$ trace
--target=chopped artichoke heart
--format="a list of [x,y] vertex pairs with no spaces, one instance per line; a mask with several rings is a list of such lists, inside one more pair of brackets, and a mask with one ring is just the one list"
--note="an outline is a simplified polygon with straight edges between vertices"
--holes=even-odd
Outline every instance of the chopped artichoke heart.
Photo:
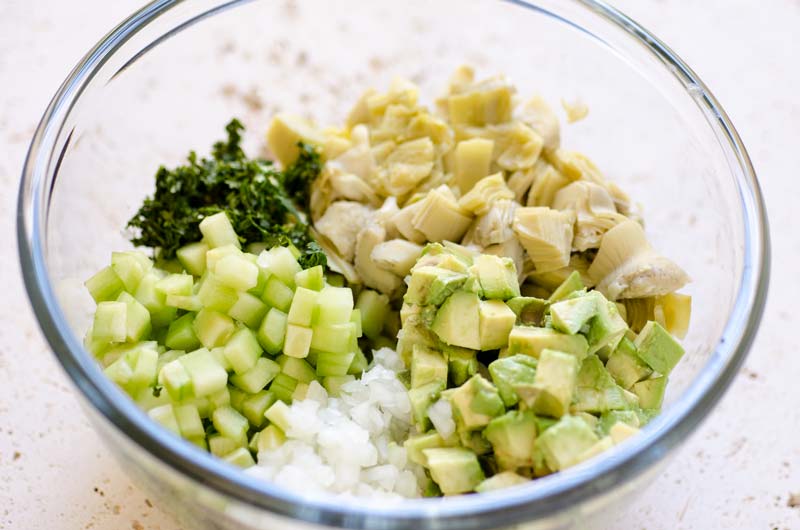
[[489,210],[496,201],[514,199],[514,194],[506,185],[502,172],[499,172],[479,180],[469,192],[462,196],[458,203],[460,207],[477,215],[485,215]]
[[469,124],[479,126],[490,124],[505,123],[511,119],[513,90],[508,83],[502,80],[490,80],[472,86],[469,90],[451,95],[448,99],[448,110],[450,121],[455,124]]
[[506,170],[511,171],[523,170],[532,167],[539,159],[543,146],[543,139],[536,131],[521,122],[510,123],[491,127],[495,140],[495,152],[497,165]]
[[593,182],[577,181],[566,186],[557,192],[552,203],[552,208],[560,210],[570,209],[576,212],[577,217],[573,242],[573,250],[579,252],[599,247],[602,236],[605,232],[617,224],[627,219],[617,212],[612,197],[605,188]]
[[582,100],[568,101],[562,98],[561,103],[562,107],[566,113],[568,123],[573,123],[582,120],[589,114],[589,108]]
[[388,195],[401,196],[411,191],[414,187],[428,176],[433,168],[434,148],[432,141],[427,137],[406,142],[397,146],[385,160],[385,166],[381,169],[385,174],[383,183]]
[[465,194],[471,190],[475,184],[488,175],[492,160],[492,156],[494,149],[494,143],[491,139],[475,138],[474,139],[464,140],[458,143],[454,152],[454,166],[455,182],[462,194]]
[[407,80],[400,78],[396,78],[392,82],[388,91],[383,94],[377,93],[373,93],[366,98],[365,105],[370,118],[371,125],[377,125],[388,107],[392,105],[398,105],[410,108],[416,107],[418,100],[418,89],[415,84]]
[[325,142],[324,136],[308,121],[298,116],[284,113],[279,113],[271,121],[267,133],[267,144],[269,149],[282,165],[285,168],[294,163],[299,154],[298,142],[302,141],[319,146],[323,146]]
[[371,259],[376,265],[401,277],[407,276],[424,249],[422,246],[402,239],[394,239],[379,244],[374,247],[371,253]]
[[554,167],[544,159],[539,159],[530,171],[533,173],[531,179],[533,183],[528,193],[526,206],[545,206],[550,207],[558,191],[570,183],[572,181],[564,176]]
[[559,269],[569,264],[575,214],[571,211],[559,211],[544,207],[525,207],[516,209],[514,221],[514,230],[519,238],[520,242],[527,251],[537,270],[542,272]]
[[512,227],[514,218],[514,213],[519,206],[517,202],[509,199],[500,199],[492,202],[488,211],[476,218],[464,238],[464,243],[477,245],[484,248],[497,244],[502,244],[514,238],[514,232]]
[[472,220],[471,216],[459,206],[452,193],[445,185],[428,192],[426,198],[422,201],[422,205],[412,220],[412,226],[424,235],[428,241],[436,242],[449,241],[459,241],[468,228]]
[[320,219],[316,223],[316,229],[329,240],[336,250],[339,256],[348,261],[352,261],[355,252],[356,238],[360,230],[366,225],[373,214],[373,209],[358,202],[344,201],[339,201],[331,204]]
[[577,152],[558,149],[556,151],[550,152],[546,152],[545,156],[552,165],[564,176],[574,181],[579,180],[586,180],[601,184],[605,184],[605,179],[599,169],[587,156]]
[[419,201],[408,204],[391,217],[391,222],[399,233],[406,239],[414,243],[423,244],[426,242],[426,236],[414,227],[412,221],[425,205],[424,200]]
[[402,279],[395,274],[377,266],[371,256],[375,247],[386,240],[386,231],[380,224],[372,223],[361,230],[358,235],[355,251],[355,258],[354,262],[355,270],[365,285],[390,296],[396,293],[402,283]]
[[520,120],[528,125],[533,129],[542,137],[544,149],[551,151],[558,149],[560,145],[560,127],[558,118],[552,109],[541,96],[536,95],[519,108],[517,116]]

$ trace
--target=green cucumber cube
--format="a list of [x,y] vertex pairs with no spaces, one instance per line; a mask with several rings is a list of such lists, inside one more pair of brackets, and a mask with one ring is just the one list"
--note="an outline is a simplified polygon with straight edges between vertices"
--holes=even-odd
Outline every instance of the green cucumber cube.
[[244,469],[254,466],[255,462],[249,449],[245,447],[240,447],[223,457],[223,460],[231,464]]
[[153,408],[148,411],[148,416],[169,430],[178,435],[181,434],[179,425],[172,404],[164,405]]
[[288,405],[282,401],[276,401],[265,413],[265,417],[274,425],[278,427],[281,431],[285,432],[289,431],[291,424],[290,417],[291,413]]
[[286,355],[282,355],[277,358],[277,362],[280,367],[281,372],[299,381],[299,382],[308,383],[316,379],[316,375],[314,369],[306,360],[288,356]]
[[111,266],[104,268],[87,280],[84,284],[92,297],[96,303],[107,301],[115,300],[119,294],[124,289],[124,285]]
[[302,287],[297,287],[288,314],[288,323],[306,327],[310,327],[314,319],[317,301],[319,292]]
[[315,291],[321,291],[324,286],[324,273],[322,265],[318,265],[307,269],[303,270],[295,274],[295,284],[299,287],[303,287]]
[[228,389],[230,396],[230,406],[241,413],[242,404],[244,400],[248,394],[241,390],[233,386],[228,385]]
[[221,259],[216,265],[214,272],[215,278],[221,283],[238,291],[246,291],[255,287],[258,283],[259,269],[257,266],[242,255],[228,255]]
[[344,375],[342,376],[332,376],[324,377],[322,384],[325,389],[331,397],[340,397],[342,386],[355,380],[355,376],[351,375]]
[[319,352],[316,361],[316,374],[321,377],[340,376],[347,375],[354,360],[356,355],[354,352],[342,353],[337,353]]
[[251,328],[257,328],[264,318],[269,308],[259,298],[248,292],[239,293],[237,301],[228,312],[228,315]]
[[155,284],[155,288],[165,296],[170,294],[175,295],[187,296],[192,295],[194,279],[192,275],[186,274],[171,274],[161,279]]
[[263,268],[282,281],[283,283],[291,288],[295,288],[295,275],[301,271],[302,269],[295,257],[289,249],[285,247],[275,247],[265,252],[262,252],[258,258],[258,266]]
[[104,373],[108,378],[121,387],[126,388],[130,381],[133,375],[133,369],[124,354],[111,363],[104,369]]
[[214,455],[220,458],[223,458],[241,447],[241,442],[227,437],[221,434],[215,434],[208,437],[208,443],[209,451]]
[[215,361],[227,372],[234,370],[226,357],[224,353],[225,347],[220,346],[211,349],[210,352]]
[[208,404],[208,413],[209,415],[218,408],[231,405],[231,395],[227,385],[223,388],[207,396]]
[[317,323],[321,325],[343,324],[349,322],[352,311],[354,307],[353,295],[351,289],[343,287],[326,286],[319,294],[318,303],[318,308]]
[[230,256],[242,256],[242,253],[240,249],[233,245],[224,245],[226,246],[217,247],[209,250],[205,256],[206,270],[212,273],[216,273],[216,265],[224,258]]
[[311,343],[311,347],[318,351],[333,353],[345,353],[352,350],[353,340],[356,335],[357,330],[355,324],[351,322],[341,324],[323,325],[317,325],[313,327],[313,331]]
[[262,300],[270,306],[276,308],[285,313],[289,311],[294,295],[294,291],[276,276],[271,276],[267,279],[262,296]]
[[254,367],[258,358],[261,357],[262,349],[258,341],[255,333],[250,329],[245,327],[240,329],[229,339],[224,348],[224,356],[236,374],[242,374],[248,371]]
[[121,281],[126,291],[130,292],[134,292],[143,276],[152,269],[153,265],[152,261],[140,251],[127,251],[125,252],[112,252],[111,263],[111,267]]
[[297,325],[287,324],[283,350],[285,355],[298,358],[304,358],[308,355],[312,340],[313,333],[311,329]]
[[361,375],[367,368],[369,363],[365,355],[361,350],[357,348],[353,350],[353,360],[352,360],[347,373],[351,375]]
[[253,394],[262,390],[280,373],[280,366],[274,361],[264,357],[260,357],[249,371],[241,374],[231,375],[230,380],[231,384],[248,393]]
[[213,273],[207,273],[202,282],[198,291],[197,296],[204,308],[226,313],[238,300],[238,295],[237,291],[219,281]]
[[192,380],[189,373],[181,362],[177,359],[163,365],[159,372],[158,381],[167,391],[173,400],[178,401],[189,398],[193,395]]
[[209,349],[219,346],[223,346],[228,340],[235,330],[235,325],[233,321],[229,316],[213,310],[204,309],[196,314],[193,323],[193,328],[202,345]]
[[298,381],[287,375],[280,372],[272,381],[269,389],[274,395],[278,399],[284,402],[291,402],[292,395],[298,383]]
[[361,318],[361,314],[360,310],[356,308],[351,312],[351,316],[350,321],[354,326],[355,332],[356,337],[361,337],[363,334],[362,322]]
[[361,312],[361,325],[364,335],[373,340],[380,336],[390,309],[389,298],[385,295],[369,289],[364,289],[359,293],[358,300],[355,307]]
[[103,301],[98,304],[95,313],[92,328],[92,335],[95,340],[107,342],[125,342],[127,334],[127,329],[126,325],[127,317],[127,306],[124,302],[110,301]]
[[202,276],[206,268],[206,254],[210,247],[204,242],[195,242],[179,248],[176,252],[176,257],[186,271],[195,276]]
[[257,445],[257,450],[258,452],[276,449],[284,443],[286,439],[284,432],[280,428],[273,424],[271,424],[264,428],[259,434]]
[[174,413],[182,436],[186,438],[199,437],[204,436],[205,432],[197,406],[193,404],[185,404],[174,406]]
[[183,365],[191,380],[195,396],[200,397],[207,396],[216,392],[226,387],[228,375],[224,368],[218,363],[207,349],[203,348],[180,357],[178,360]]
[[177,308],[169,306],[166,302],[166,295],[157,288],[158,283],[162,280],[159,276],[153,273],[147,273],[141,280],[134,294],[134,298],[146,308],[150,314],[151,324],[155,327],[159,327],[168,326],[175,318]]
[[133,342],[143,340],[148,336],[151,330],[151,321],[149,311],[131,295],[126,292],[121,292],[116,301],[126,303],[126,341]]
[[242,413],[248,420],[253,427],[258,428],[264,424],[266,419],[264,415],[266,411],[277,399],[272,392],[264,390],[246,397],[242,404]]
[[199,223],[199,228],[203,236],[204,241],[212,248],[228,245],[233,245],[241,249],[241,244],[225,212],[219,212],[219,213],[206,217]]
[[136,355],[135,362],[131,363],[134,368],[129,383],[130,389],[138,389],[144,387],[151,387],[156,381],[159,355],[153,343],[142,343],[135,349]]
[[201,344],[194,330],[193,323],[195,319],[195,315],[191,313],[187,313],[171,323],[168,329],[165,341],[166,347],[176,350],[190,351],[200,347]]
[[218,408],[213,412],[211,418],[215,429],[224,436],[240,443],[240,445],[246,445],[246,435],[249,428],[249,424],[248,420],[233,408],[229,406]]
[[192,312],[197,312],[203,309],[203,305],[196,295],[182,296],[184,295],[167,295],[166,300],[166,305],[174,308]]
[[274,355],[281,351],[284,345],[286,331],[288,318],[285,313],[275,308],[271,308],[268,312],[261,324],[258,331],[258,339],[260,343],[268,353]]

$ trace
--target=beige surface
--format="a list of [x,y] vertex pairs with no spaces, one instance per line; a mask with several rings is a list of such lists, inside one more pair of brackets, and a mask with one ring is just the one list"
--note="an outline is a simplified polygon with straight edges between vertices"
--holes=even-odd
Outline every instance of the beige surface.
[[[800,406],[795,381],[800,370],[800,357],[790,336],[796,312],[794,301],[800,296],[794,271],[800,248],[793,226],[794,202],[800,195],[796,154],[800,137],[800,70],[796,66],[800,49],[800,4],[795,0],[750,1],[746,0],[619,0],[614,3],[665,40],[705,79],[732,117],[753,157],[768,203],[773,231],[773,285],[765,322],[749,360],[721,405],[672,462],[668,470],[619,520],[617,528],[659,530],[724,528],[747,529],[800,529],[800,507],[789,507],[790,493],[800,494]],[[0,529],[175,529],[175,525],[129,483],[89,427],[75,401],[73,389],[40,336],[20,283],[14,228],[17,180],[29,138],[50,96],[74,63],[100,36],[140,3],[136,0],[83,0],[76,2],[4,0],[0,3],[0,150],[0,238],[6,251],[0,254],[0,287],[6,299],[0,309]]]

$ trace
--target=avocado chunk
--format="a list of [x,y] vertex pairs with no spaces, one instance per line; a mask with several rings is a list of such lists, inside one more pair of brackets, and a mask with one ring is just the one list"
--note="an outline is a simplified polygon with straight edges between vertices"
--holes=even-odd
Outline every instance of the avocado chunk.
[[638,351],[639,357],[655,371],[665,375],[668,375],[684,354],[684,349],[661,325],[653,321],[649,321],[635,339],[634,344]]
[[559,418],[567,413],[572,399],[579,368],[578,361],[573,355],[546,349],[540,355],[533,386],[530,394],[519,397],[538,414]]
[[637,412],[628,410],[629,411],[610,411],[603,413],[597,427],[598,432],[604,435],[608,435],[612,426],[613,426],[617,423],[623,423],[638,428],[640,425],[640,421]]
[[540,326],[543,322],[544,314],[549,302],[539,298],[527,296],[518,296],[510,299],[506,301],[506,305],[514,312],[517,318],[517,324],[531,326]]
[[542,452],[548,468],[554,471],[562,470],[579,462],[580,455],[597,442],[598,438],[590,427],[581,419],[568,415],[562,417],[558,422],[540,435],[537,442]]
[[477,294],[460,291],[457,291],[450,296],[439,309],[431,327],[432,331],[446,344],[481,350],[480,333],[480,300]]
[[489,364],[488,369],[492,379],[506,407],[511,407],[519,401],[518,389],[529,391],[533,384],[536,372],[537,359],[526,355],[519,354],[501,358]]
[[629,389],[636,383],[647,377],[652,373],[652,369],[639,358],[634,342],[624,336],[615,351],[610,355],[606,364],[606,369],[621,387]]
[[529,482],[529,479],[518,474],[512,471],[504,471],[485,480],[475,487],[475,492],[482,493],[502,489]]
[[446,346],[444,351],[448,361],[448,375],[450,382],[453,386],[460,386],[471,377],[478,372],[478,367],[477,352],[474,350],[452,346]]
[[427,461],[422,450],[432,448],[445,447],[446,443],[443,439],[436,431],[409,437],[403,445],[406,450],[408,457],[411,461],[423,466],[427,465]]
[[474,259],[474,263],[469,272],[478,278],[483,297],[487,299],[505,300],[520,296],[520,291],[516,268],[512,259],[489,254],[481,254]]
[[484,436],[484,432],[479,430],[473,431],[465,431],[463,430],[458,432],[458,436],[461,446],[470,450],[479,455],[486,455],[492,451],[492,446]]
[[427,413],[429,407],[438,399],[441,392],[445,388],[446,380],[431,382],[416,388],[411,388],[408,392],[408,396],[411,404],[413,417],[419,431],[426,431],[432,426]]
[[484,427],[495,417],[501,415],[505,410],[503,402],[495,386],[478,373],[461,386],[455,389],[447,396],[452,405],[454,418],[460,431],[470,431]]
[[500,468],[506,470],[514,470],[520,467],[529,467],[533,465],[533,453],[537,432],[536,418],[532,411],[512,410],[490,421],[483,434],[493,447],[496,461]]
[[571,294],[577,291],[579,291],[585,288],[579,272],[576,270],[571,273],[555,290],[548,299],[549,302],[553,303],[564,299]]
[[554,472],[548,467],[541,445],[541,438],[538,438],[534,445],[533,460],[533,464],[532,468],[534,477],[543,477]]
[[440,382],[447,381],[448,365],[444,356],[439,352],[431,349],[419,344],[415,344],[412,349],[411,366],[411,384],[412,388],[417,388],[432,382]]
[[479,316],[480,328],[479,332],[480,340],[480,349],[486,351],[501,348],[507,346],[509,335],[516,321],[516,316],[513,312],[506,304],[499,300],[488,300],[479,302]]
[[422,450],[432,478],[439,487],[442,493],[446,495],[465,493],[473,491],[477,485],[481,483],[485,477],[476,454],[465,448],[431,448]]
[[611,427],[609,434],[612,439],[614,444],[618,444],[639,433],[639,429],[622,422],[618,422]]
[[511,355],[519,353],[528,355],[538,358],[544,349],[550,349],[574,355],[580,362],[588,353],[588,344],[586,338],[579,334],[573,335],[567,335],[549,328],[542,328],[523,326],[514,326],[509,335],[508,353]]
[[641,381],[633,385],[631,389],[633,393],[637,395],[639,399],[639,407],[646,409],[660,409],[668,381],[668,376],[658,376]]
[[607,346],[613,351],[618,345],[620,341],[628,329],[626,321],[622,318],[616,305],[612,302],[607,301],[603,295],[596,291],[592,291],[588,296],[594,296],[597,304],[597,314],[591,321],[590,327],[587,334],[587,338],[589,345],[589,353],[594,353]]
[[404,298],[404,302],[422,305],[441,305],[445,299],[462,286],[467,279],[467,274],[456,272],[437,266],[422,266],[412,269],[408,288]]
[[614,444],[614,442],[611,436],[605,436],[581,453],[576,460],[576,464],[590,459],[612,448]]
[[582,363],[578,375],[573,403],[571,409],[577,412],[581,411],[598,414],[611,410],[622,410],[631,409],[638,406],[638,398],[618,385],[605,368],[602,362],[596,355],[589,355]]
[[591,319],[598,313],[597,300],[595,296],[587,295],[567,299],[551,304],[549,308],[552,321],[553,328],[567,334],[573,335],[579,332],[587,322]]

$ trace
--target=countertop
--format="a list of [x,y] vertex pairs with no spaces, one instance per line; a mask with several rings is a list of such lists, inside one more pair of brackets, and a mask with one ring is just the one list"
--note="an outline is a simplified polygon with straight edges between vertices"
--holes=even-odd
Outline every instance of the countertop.
[[[800,70],[797,66],[800,55],[800,1],[705,0],[618,0],[611,2],[670,44],[704,79],[727,110],[749,149],[766,198],[772,228],[773,258],[770,298],[759,336],[740,374],[714,413],[680,450],[663,474],[632,505],[619,514],[617,528],[654,530],[707,529],[800,529],[800,394],[796,393],[800,362],[793,333],[800,290],[796,273],[800,252],[795,209],[800,193],[797,154],[800,137]],[[6,0],[0,3],[0,204],[0,242],[0,287],[4,296],[0,311],[0,529],[174,529],[179,527],[139,490],[132,485],[90,427],[75,399],[76,391],[52,356],[38,329],[23,289],[16,252],[15,215],[18,179],[28,143],[47,102],[73,65],[104,33],[140,5],[140,0],[80,0],[75,2]]]

